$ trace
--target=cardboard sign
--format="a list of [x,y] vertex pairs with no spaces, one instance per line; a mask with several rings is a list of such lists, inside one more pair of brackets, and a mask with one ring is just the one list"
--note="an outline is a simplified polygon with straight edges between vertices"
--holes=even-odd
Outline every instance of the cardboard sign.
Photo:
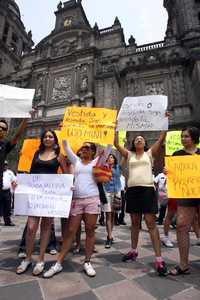
[[128,131],[153,131],[168,130],[168,119],[165,115],[167,110],[168,100],[167,96],[157,95],[148,95],[150,96],[132,97],[127,97],[124,99],[117,118],[118,122],[117,130],[122,129]]
[[[165,145],[165,152],[168,156],[173,154],[174,152],[183,148],[183,146],[181,142],[181,131],[172,131],[167,133]],[[200,143],[197,147],[199,148],[200,147]]]
[[181,156],[165,157],[165,164],[167,171],[167,180],[168,198],[179,198],[183,199],[196,198],[200,198],[200,155],[190,155],[186,156]]
[[25,139],[21,150],[19,159],[18,168],[18,172],[29,172],[31,167],[32,162],[35,152],[37,151],[40,144],[40,139]]
[[32,110],[32,103],[35,92],[35,90],[33,89],[28,89],[18,88],[6,85],[0,84],[0,106],[1,108],[0,113],[0,117],[7,118],[29,118],[31,117],[29,112]]
[[63,175],[45,174],[18,174],[17,179],[18,185],[15,191],[15,205],[14,214],[17,215],[33,216],[48,217],[59,217],[68,218],[71,206],[72,192],[71,188],[73,185],[73,175],[61,174]]
[[62,137],[65,137],[70,143],[71,147],[77,143],[81,145],[85,142],[92,142],[102,144],[113,144],[114,138],[114,131],[117,111],[109,109],[101,108],[74,107],[67,107],[65,113],[63,121],[63,126],[61,130]]

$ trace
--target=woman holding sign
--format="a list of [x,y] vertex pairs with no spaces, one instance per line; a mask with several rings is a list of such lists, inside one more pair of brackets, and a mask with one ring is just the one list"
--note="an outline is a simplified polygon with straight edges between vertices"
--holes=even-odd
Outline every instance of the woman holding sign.
[[[180,264],[170,271],[170,274],[175,275],[173,276],[184,274],[189,274],[189,259],[188,261],[189,255],[189,232],[192,225],[194,223],[197,212],[200,213],[200,199],[194,198],[196,199],[177,199],[177,218],[176,222],[177,230],[177,237],[180,259]],[[191,128],[186,128],[182,130],[181,135],[181,141],[184,148],[180,150],[173,153],[173,156],[194,155],[200,155],[200,149],[196,148],[199,143],[200,132],[198,128],[193,127]]]
[[132,141],[132,145],[130,151],[120,146],[118,142],[118,134],[116,133],[114,145],[123,157],[127,159],[129,177],[127,184],[128,188],[126,194],[126,211],[130,214],[132,226],[131,227],[131,237],[132,247],[130,251],[123,257],[122,261],[136,260],[138,253],[137,249],[140,227],[141,214],[144,214],[144,218],[149,231],[156,257],[155,264],[156,269],[159,275],[163,276],[167,275],[167,268],[161,256],[160,241],[159,232],[156,226],[156,215],[158,211],[158,205],[154,186],[152,170],[153,160],[159,153],[165,139],[166,133],[163,131],[155,144],[148,150],[147,149],[145,140],[142,136],[138,136]]
[[[70,215],[68,229],[64,238],[61,251],[55,264],[43,275],[45,278],[49,278],[62,271],[64,259],[71,247],[74,237],[80,226],[82,218],[84,220],[86,237],[85,246],[85,259],[83,267],[87,275],[93,277],[97,274],[90,261],[93,252],[95,240],[95,229],[98,216],[100,212],[100,200],[98,187],[93,175],[93,169],[100,157],[95,158],[96,152],[96,148],[95,144],[90,142],[84,143],[80,150],[80,157],[74,154],[65,140],[63,144],[64,149],[69,159],[74,166],[74,174],[75,178],[74,183],[74,191]],[[105,161],[109,153],[104,153]]]
[[[30,174],[57,174],[58,169],[60,165],[63,172],[66,173],[66,165],[63,158],[60,154],[60,149],[57,137],[54,131],[50,130],[47,130],[42,134],[39,149],[35,153],[32,163],[31,167]],[[17,268],[16,273],[21,274],[25,272],[32,264],[32,255],[36,233],[38,229],[40,221],[41,219],[40,232],[40,249],[39,260],[36,264],[33,270],[33,275],[38,275],[42,273],[44,269],[44,257],[47,245],[49,241],[51,226],[54,218],[29,216],[27,223],[26,246],[26,257]]]

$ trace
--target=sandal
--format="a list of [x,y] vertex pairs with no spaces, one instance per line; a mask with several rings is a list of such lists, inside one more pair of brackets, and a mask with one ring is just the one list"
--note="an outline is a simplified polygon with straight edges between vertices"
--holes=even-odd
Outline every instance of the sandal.
[[19,266],[17,267],[16,274],[20,275],[26,272],[28,269],[32,264],[32,262],[27,260],[23,260]]
[[171,270],[170,271],[170,275],[174,276],[183,275],[189,275],[190,273],[190,272],[189,268],[187,268],[184,270],[181,269],[180,266],[175,266],[175,268]]
[[39,275],[43,272],[44,268],[44,262],[40,262],[36,263],[36,264],[34,268],[32,273],[34,276],[38,276]]

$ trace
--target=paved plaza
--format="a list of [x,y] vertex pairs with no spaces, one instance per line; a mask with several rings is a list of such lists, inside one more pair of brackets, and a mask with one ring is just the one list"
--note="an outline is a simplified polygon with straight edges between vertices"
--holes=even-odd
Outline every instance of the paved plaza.
[[[82,266],[84,257],[83,252],[79,255],[69,254],[65,261],[64,267],[64,271],[51,279],[44,279],[41,277],[33,277],[30,269],[26,274],[20,275],[15,274],[16,267],[19,263],[16,252],[26,219],[27,218],[17,217],[13,219],[16,225],[15,227],[6,227],[0,224],[0,300],[71,300],[125,300],[142,299],[149,300],[158,299],[163,300],[165,299],[178,300],[190,299],[195,300],[200,299],[200,246],[195,246],[195,236],[191,232],[191,249],[190,253],[191,267],[191,275],[180,276],[176,277],[169,276],[165,278],[158,277],[154,270],[153,265],[154,258],[148,233],[144,225],[140,237],[139,257],[137,262],[125,263],[121,262],[122,253],[124,253],[130,248],[130,231],[129,226],[116,226],[114,232],[114,243],[111,249],[104,249],[105,227],[98,226],[96,248],[98,252],[94,254],[92,261],[97,272],[96,278],[89,278],[83,273]],[[175,243],[175,249],[162,248],[164,257],[169,266],[174,265],[178,258],[178,251]],[[46,257],[47,262],[46,268],[55,260],[55,256],[47,254]],[[56,235],[60,237],[60,230],[59,221],[56,221]],[[172,239],[175,241],[175,231],[171,230]],[[162,226],[158,227],[162,232]],[[81,237],[84,238],[84,232]]]

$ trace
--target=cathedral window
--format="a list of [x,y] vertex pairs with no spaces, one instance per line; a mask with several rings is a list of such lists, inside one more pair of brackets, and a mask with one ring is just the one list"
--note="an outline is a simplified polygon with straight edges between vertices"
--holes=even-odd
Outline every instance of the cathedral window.
[[200,13],[199,11],[198,15],[199,25],[200,23]]

